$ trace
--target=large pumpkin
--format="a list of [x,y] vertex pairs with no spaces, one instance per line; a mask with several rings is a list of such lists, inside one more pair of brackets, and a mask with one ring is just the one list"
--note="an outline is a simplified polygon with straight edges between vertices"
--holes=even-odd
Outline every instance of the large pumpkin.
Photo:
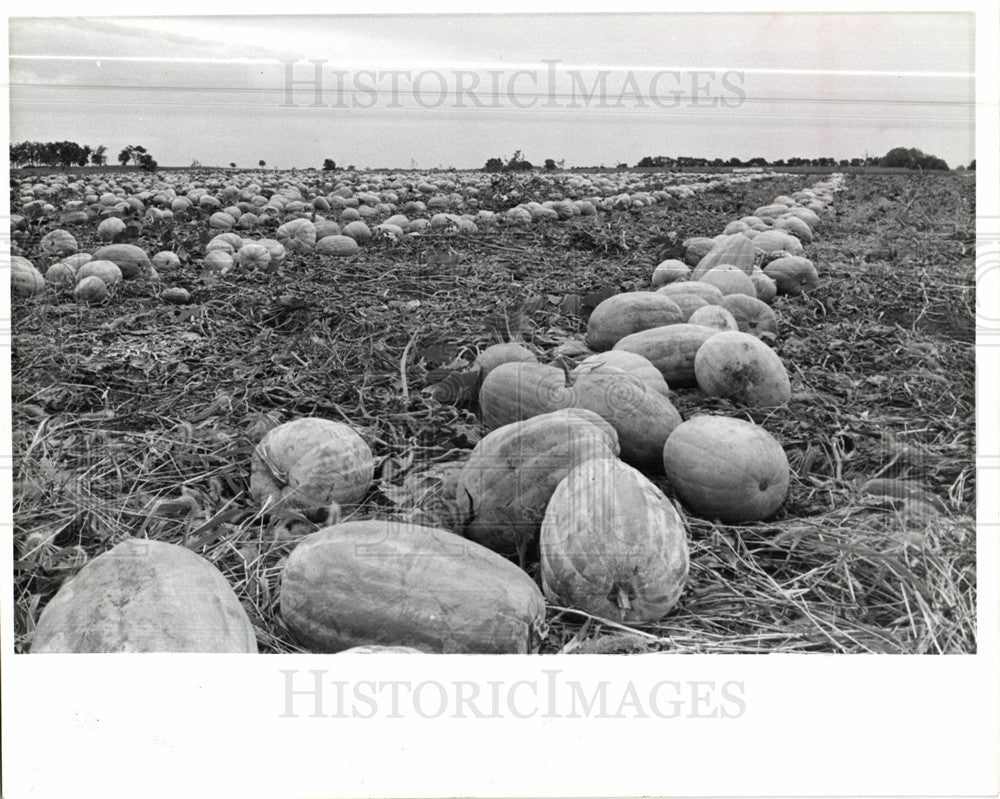
[[722,307],[729,311],[735,319],[740,331],[761,338],[768,334],[774,337],[778,332],[778,322],[776,313],[763,301],[742,295],[729,295],[723,300]]
[[480,545],[447,531],[398,522],[373,520],[347,522],[319,530],[305,538],[289,556],[281,578],[280,605],[283,620],[298,640],[315,652],[338,652],[358,646],[406,646],[437,653],[529,653],[537,649],[544,634],[545,605],[541,592],[529,576],[511,562]]
[[659,287],[679,280],[683,280],[689,277],[691,270],[689,266],[680,260],[671,259],[664,261],[657,265],[652,275],[651,282],[654,289]]
[[622,350],[610,350],[586,357],[571,371],[571,378],[575,379],[580,375],[593,372],[606,372],[610,370],[620,370],[631,374],[643,381],[655,391],[667,397],[671,396],[669,387],[661,372],[647,359],[640,355]]
[[479,406],[483,421],[488,429],[495,429],[501,426],[555,410],[568,407],[572,404],[565,383],[565,373],[557,367],[531,362],[507,362],[494,367],[482,382],[479,394]]
[[639,354],[646,358],[662,373],[671,388],[696,386],[694,367],[695,355],[703,344],[713,336],[720,333],[717,329],[685,323],[650,329],[633,334],[622,339],[616,344],[615,349]]
[[555,490],[546,510],[540,540],[542,584],[546,595],[553,603],[573,607],[603,618],[639,623],[657,621],[667,614],[680,598],[688,575],[689,563],[686,529],[674,506],[643,474],[617,460],[588,461],[571,471]]
[[250,492],[257,502],[265,503],[268,510],[282,512],[297,512],[318,520],[336,518],[342,506],[359,503],[367,491],[374,473],[374,458],[368,446],[358,433],[346,424],[314,417],[305,417],[281,425],[269,431],[254,449],[251,460]]
[[787,404],[791,394],[788,375],[779,357],[769,346],[753,335],[737,331],[727,331],[712,337],[698,350],[694,363],[695,376],[700,389],[709,396],[726,398],[753,408],[768,408]]
[[30,296],[44,291],[46,284],[45,278],[28,259],[18,256],[11,256],[11,289],[13,294],[21,296]]
[[587,327],[586,344],[596,352],[611,349],[617,341],[625,336],[638,331],[682,321],[682,313],[679,307],[667,297],[659,293],[651,291],[621,293],[604,300],[594,309],[589,318]]
[[127,244],[113,244],[97,249],[93,255],[93,261],[110,261],[120,268],[123,279],[132,279],[145,274],[152,265],[149,257],[143,249],[135,245]]
[[575,375],[569,391],[572,406],[586,409],[598,414],[616,430],[623,460],[648,471],[659,471],[661,464],[659,456],[664,442],[672,431],[681,421],[681,416],[668,398],[631,373],[608,367],[607,369]]
[[615,458],[620,452],[616,431],[596,413],[582,409],[573,408],[535,416],[530,419],[505,425],[489,433],[478,443],[460,472],[456,489],[457,506],[466,521],[464,531],[467,537],[505,556],[519,555],[522,559],[534,549],[546,504],[559,481],[575,466],[591,458]]
[[728,523],[744,522],[767,518],[779,508],[787,492],[790,476],[787,458],[780,444],[764,429],[748,421],[718,416],[697,416],[679,425],[667,440],[663,456],[666,476],[682,501],[694,511],[708,518],[716,518]]
[[711,304],[719,304],[724,296],[718,288],[707,283],[696,281],[681,281],[660,287],[657,292],[672,298],[676,295],[697,295]]
[[756,297],[756,290],[750,275],[734,266],[728,265],[719,265],[707,271],[699,280],[719,289],[723,296],[734,294],[742,294]]
[[227,580],[211,563],[185,547],[151,540],[127,539],[88,563],[76,576],[66,581],[44,609],[32,637],[31,652],[68,652],[85,653],[136,652],[257,653],[256,637],[249,620]]
[[817,287],[819,283],[818,273],[811,261],[805,258],[793,255],[778,258],[767,264],[764,268],[764,274],[774,280],[779,294],[795,294],[811,291]]
[[528,362],[537,363],[537,357],[523,345],[515,342],[508,342],[490,345],[480,352],[475,361],[475,365],[480,369],[480,379],[484,379],[492,370],[503,363],[518,362]]
[[732,265],[749,275],[752,269],[756,255],[756,251],[752,242],[741,232],[724,237],[715,243],[711,250],[698,263],[691,276],[694,281],[698,280],[713,268],[722,265]]

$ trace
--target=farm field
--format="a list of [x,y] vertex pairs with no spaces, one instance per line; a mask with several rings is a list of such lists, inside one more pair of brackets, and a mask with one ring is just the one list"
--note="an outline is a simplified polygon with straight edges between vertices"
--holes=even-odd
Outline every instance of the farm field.
[[[682,256],[684,240],[716,234],[754,209],[828,179],[828,174],[781,174],[693,191],[664,192],[663,187],[704,184],[720,176],[670,179],[642,174],[635,181],[663,180],[658,201],[630,206],[609,190],[591,214],[510,224],[504,213],[521,202],[559,200],[573,186],[530,176],[476,176],[479,187],[468,210],[492,210],[471,231],[457,224],[429,224],[412,234],[379,233],[346,255],[324,255],[290,237],[282,263],[205,268],[205,248],[216,233],[209,204],[160,218],[133,204],[116,213],[127,223],[114,239],[179,256],[150,274],[117,283],[103,302],[77,302],[71,285],[12,300],[16,647],[26,652],[41,612],[63,582],[89,561],[130,536],[187,546],[222,571],[250,619],[260,652],[303,652],[279,612],[280,575],[290,553],[319,524],[278,525],[261,512],[250,491],[251,453],[265,433],[283,422],[310,415],[347,423],[359,433],[375,455],[374,481],[349,519],[396,519],[461,532],[454,490],[460,466],[487,431],[478,413],[474,360],[490,344],[517,340],[543,361],[570,368],[583,357],[588,312],[610,294],[648,289],[657,263]],[[703,412],[752,419],[779,440],[792,474],[787,498],[777,513],[763,521],[725,525],[682,509],[690,551],[690,575],[677,607],[657,623],[628,624],[548,603],[542,653],[974,652],[976,648],[975,477],[975,175],[941,174],[846,175],[805,254],[820,274],[814,291],[775,297],[778,331],[771,344],[788,371],[792,400],[763,416],[690,387],[674,389],[670,398],[684,420]],[[101,247],[96,216],[64,221],[13,191],[13,251],[42,270],[61,259],[41,248],[46,233],[64,228],[87,253]],[[265,196],[304,180],[300,174],[247,174]],[[263,215],[253,237],[273,237],[290,216]],[[190,301],[173,305],[160,297],[166,287],[186,288]],[[667,497],[677,499],[669,480],[649,475]],[[326,194],[335,192],[340,176],[319,177]],[[221,194],[230,176],[210,177]],[[523,565],[537,580],[538,564]]]

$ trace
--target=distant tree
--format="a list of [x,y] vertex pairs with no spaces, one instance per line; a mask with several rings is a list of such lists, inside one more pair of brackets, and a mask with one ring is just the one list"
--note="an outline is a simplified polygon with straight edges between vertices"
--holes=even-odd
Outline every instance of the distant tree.
[[773,165],[778,166],[785,166],[786,164],[785,160],[783,159],[779,159],[775,161],[774,160]]
[[968,169],[971,170],[975,171],[976,169],[976,161],[977,160],[973,159],[968,166]]
[[199,168],[202,166],[199,160],[198,159],[194,159],[191,164],[190,168],[195,169]]
[[229,166],[231,167],[229,168],[235,169],[237,166],[238,165],[234,162],[230,162]]
[[547,170],[556,170],[556,164],[555,159],[549,158],[544,161],[544,168]]
[[91,164],[95,166],[102,166],[106,164],[107,158],[106,154],[107,150],[106,146],[100,145],[91,152],[90,159]]
[[743,165],[743,162],[737,157],[732,157],[725,162],[725,166],[735,167],[739,167]]
[[616,165],[616,169],[628,169],[628,164],[624,162],[621,162]]
[[933,170],[948,170],[948,165],[944,160],[935,156],[927,154],[916,148],[908,148],[899,147],[891,149],[880,161],[878,165],[886,167],[900,167],[910,169]]
[[266,165],[266,163],[262,158],[258,163],[259,168],[263,169]]
[[134,153],[132,147],[127,147],[122,149],[118,155],[118,160],[123,167],[127,165],[133,158]]
[[513,155],[506,164],[505,169],[512,171],[530,171],[534,166],[524,158],[521,150],[516,150]]
[[322,171],[335,171],[337,167],[335,161],[329,158],[325,158],[323,164]]
[[483,168],[484,171],[491,172],[496,172],[503,171],[504,167],[503,159],[494,157],[487,160]]
[[137,162],[141,169],[148,172],[155,172],[158,167],[158,163],[154,160],[152,156],[146,152],[143,152],[138,154]]

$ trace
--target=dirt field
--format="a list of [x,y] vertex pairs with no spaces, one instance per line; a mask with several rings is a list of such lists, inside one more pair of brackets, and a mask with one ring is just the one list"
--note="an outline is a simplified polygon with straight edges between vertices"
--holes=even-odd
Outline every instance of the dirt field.
[[[655,264],[676,254],[674,240],[719,233],[726,224],[781,194],[809,187],[822,177],[796,174],[678,203],[457,237],[434,234],[393,244],[373,241],[348,260],[291,253],[281,272],[205,277],[190,265],[160,277],[193,293],[193,304],[173,307],[158,300],[156,287],[144,280],[124,282],[104,305],[77,305],[69,291],[13,302],[13,412],[16,630],[18,651],[24,650],[40,611],[66,577],[118,541],[134,534],[185,544],[217,565],[231,581],[256,628],[261,652],[298,652],[276,609],[280,569],[295,540],[278,541],[247,498],[250,452],[263,433],[276,423],[311,414],[352,423],[378,458],[375,483],[357,517],[404,518],[449,526],[448,465],[464,457],[485,432],[459,375],[485,345],[514,338],[546,360],[566,341],[581,340],[593,292],[646,289]],[[775,347],[792,378],[793,402],[764,423],[786,449],[793,473],[788,499],[778,515],[764,523],[731,527],[688,516],[692,559],[690,582],[677,610],[659,624],[632,629],[551,607],[545,652],[766,652],[779,651],[934,653],[975,652],[975,173],[939,175],[849,175],[832,214],[805,253],[819,268],[822,286],[811,296],[776,299],[781,328]],[[172,248],[196,255],[205,226],[203,221],[147,226],[137,242],[150,253]],[[675,404],[685,418],[697,410],[741,411],[692,389],[676,391]],[[902,477],[909,493],[893,498],[861,491],[866,480]],[[15,252],[31,259],[49,226],[14,232]],[[94,224],[67,227],[85,251],[97,247]]]

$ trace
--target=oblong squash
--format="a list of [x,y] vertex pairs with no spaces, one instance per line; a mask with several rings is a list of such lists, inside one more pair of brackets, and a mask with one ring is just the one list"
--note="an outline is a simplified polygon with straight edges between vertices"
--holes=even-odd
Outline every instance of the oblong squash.
[[696,378],[694,368],[695,356],[701,346],[713,336],[720,334],[717,329],[686,323],[655,328],[630,335],[622,339],[615,345],[615,349],[636,353],[648,359],[662,374],[671,388],[696,386]]
[[676,605],[686,583],[689,567],[687,536],[683,522],[671,502],[643,474],[617,460],[589,461],[570,472],[553,493],[543,520],[540,540],[542,585],[546,596],[554,603],[573,607],[600,617],[633,622],[651,622],[661,619]]
[[459,474],[456,489],[457,506],[465,521],[464,534],[469,538],[507,557],[533,555],[545,508],[555,488],[572,468],[591,458],[615,458],[620,452],[617,433],[607,422],[595,413],[584,409],[572,408],[544,414],[497,428],[480,440]]
[[130,244],[111,244],[100,248],[93,253],[93,261],[110,261],[120,268],[122,276],[126,280],[138,277],[145,273],[152,265],[148,254],[140,247]]
[[681,281],[661,287],[656,291],[673,299],[674,295],[694,295],[700,297],[710,304],[719,304],[724,296],[718,288],[707,283],[699,281]]
[[694,363],[694,370],[699,388],[709,396],[727,398],[752,408],[769,408],[786,404],[790,400],[791,392],[787,372],[777,353],[758,338],[748,333],[729,331],[712,337],[697,352]]
[[618,340],[629,334],[653,327],[677,323],[682,320],[682,312],[674,302],[662,294],[652,291],[623,292],[606,299],[597,305],[588,319],[586,339],[587,346],[596,351],[610,350]]
[[646,383],[632,374],[609,367],[605,370],[575,375],[569,390],[572,406],[589,410],[597,414],[610,424],[617,432],[623,460],[645,470],[658,472],[662,464],[660,458],[663,444],[682,419],[670,399],[649,387]]
[[313,652],[333,653],[359,646],[405,646],[436,653],[529,653],[536,650],[544,633],[545,601],[533,580],[514,564],[482,546],[445,530],[398,522],[373,520],[347,522],[322,529],[302,540],[289,556],[281,578],[280,607],[283,620],[296,637]]
[[708,270],[699,280],[719,289],[723,296],[734,294],[742,294],[756,297],[756,290],[750,275],[734,266],[724,264]]
[[503,363],[516,362],[530,362],[537,363],[537,358],[532,352],[522,345],[514,342],[508,342],[490,345],[480,352],[475,361],[474,365],[480,368],[480,380],[484,379],[492,370]]
[[720,305],[708,305],[695,311],[687,321],[691,324],[696,324],[716,329],[722,331],[738,331],[738,323],[730,312]]
[[651,277],[651,282],[654,289],[675,281],[687,279],[691,271],[690,267],[682,261],[674,259],[670,259],[664,261],[657,265]]
[[622,350],[610,350],[586,357],[573,369],[570,375],[572,380],[581,374],[612,369],[628,372],[644,382],[655,391],[669,398],[670,394],[669,387],[661,372],[647,359],[640,355]]
[[479,390],[479,411],[487,428],[493,430],[503,425],[569,407],[572,403],[566,387],[566,373],[557,366],[526,362],[509,362],[501,364],[488,373]]
[[664,469],[670,483],[684,504],[700,515],[730,523],[736,523],[763,519],[773,514],[784,500],[791,479],[787,458],[780,444],[764,429],[748,421],[718,416],[698,416],[684,422],[673,432],[664,449]]
[[692,280],[698,280],[711,269],[720,265],[732,265],[749,275],[751,271],[755,260],[756,252],[754,245],[743,233],[736,233],[726,237],[715,244],[711,250],[699,261],[691,276]]
[[211,563],[185,547],[152,540],[128,539],[90,561],[77,575],[65,582],[43,611],[32,637],[31,652],[72,652],[85,653],[136,652],[257,653],[254,629],[226,578]]

